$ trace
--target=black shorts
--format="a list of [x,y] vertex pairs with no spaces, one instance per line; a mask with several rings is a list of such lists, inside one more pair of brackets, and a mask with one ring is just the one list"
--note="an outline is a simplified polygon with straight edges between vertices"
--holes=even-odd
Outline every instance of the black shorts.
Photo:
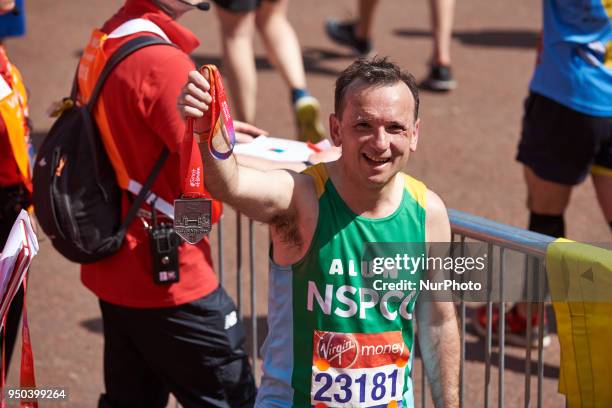
[[243,12],[248,12],[257,9],[260,5],[262,1],[276,1],[274,0],[213,0],[218,6],[224,9],[229,11],[238,13]]
[[252,407],[255,401],[256,387],[244,346],[245,335],[233,301],[221,287],[208,295],[191,303],[174,307],[155,309],[138,309],[119,306],[100,301],[104,331],[104,374],[106,394],[101,397],[99,407],[132,407],[165,408],[171,391],[184,408],[209,407]]
[[523,163],[534,171],[536,175],[546,180],[566,185],[576,185],[585,179],[592,167],[602,173],[612,174],[612,117],[597,117],[580,113],[542,95],[531,92],[525,101],[521,140],[518,147],[517,160]]

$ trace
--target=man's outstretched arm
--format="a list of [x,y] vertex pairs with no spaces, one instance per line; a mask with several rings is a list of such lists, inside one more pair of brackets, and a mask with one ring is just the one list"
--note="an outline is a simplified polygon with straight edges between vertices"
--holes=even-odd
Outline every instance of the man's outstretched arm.
[[[285,214],[291,210],[296,186],[304,176],[284,170],[263,171],[239,165],[234,154],[225,160],[216,160],[209,152],[206,140],[201,140],[200,149],[204,165],[204,178],[207,189],[214,197],[229,204],[252,219],[263,222],[269,222],[279,215]],[[209,86],[207,79],[196,70],[189,73],[188,82],[183,89],[178,101],[178,107],[183,117],[197,119],[201,119],[204,115],[212,101],[208,92]],[[219,135],[214,135],[212,143],[219,151],[228,151],[227,141]]]
[[[435,407],[440,408],[453,408],[459,406],[459,378],[460,356],[460,340],[457,320],[454,305],[451,301],[439,302],[426,301],[417,303],[416,314],[419,345],[425,364],[426,373],[430,383]],[[450,238],[450,226],[444,202],[434,193],[428,190],[426,199],[427,205],[427,242],[448,242]]]

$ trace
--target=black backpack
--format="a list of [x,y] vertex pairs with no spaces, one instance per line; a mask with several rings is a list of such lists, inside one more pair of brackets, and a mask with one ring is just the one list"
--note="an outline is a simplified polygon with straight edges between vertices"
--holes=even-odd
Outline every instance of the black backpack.
[[123,220],[121,216],[121,202],[122,192],[117,183],[115,173],[104,147],[93,116],[93,109],[106,79],[117,64],[133,52],[144,47],[161,44],[173,45],[157,37],[151,36],[140,36],[122,45],[111,57],[104,67],[88,103],[83,106],[76,105],[77,85],[76,77],[71,94],[72,106],[63,111],[46,136],[38,152],[33,174],[33,199],[36,216],[44,232],[48,235],[57,251],[69,260],[80,263],[91,263],[116,253],[121,247],[126,231],[146,197],[156,177],[169,153],[167,148],[163,149],[153,169]]

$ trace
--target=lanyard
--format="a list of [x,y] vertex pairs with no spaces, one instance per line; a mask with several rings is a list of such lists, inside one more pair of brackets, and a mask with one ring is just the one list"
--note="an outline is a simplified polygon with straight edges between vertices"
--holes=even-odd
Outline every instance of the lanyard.
[[[209,74],[210,88],[209,92],[212,98],[209,116],[211,125],[206,136],[210,153],[218,160],[224,160],[230,157],[235,143],[235,131],[221,75],[216,66],[212,65],[205,65],[199,70],[203,75],[206,70]],[[186,122],[186,132],[181,147],[180,163],[181,172],[184,176],[183,187],[183,198],[203,198],[208,197],[208,193],[204,190],[203,177],[203,164],[198,143],[193,136],[194,131],[194,118],[188,118]],[[212,141],[214,135],[220,132],[229,142],[230,147],[227,152],[221,152],[214,148]]]
[[[23,282],[24,297],[23,298],[23,304],[22,339],[22,348],[20,382],[20,388],[36,388],[34,365],[34,360],[30,336],[29,325],[27,315],[27,303],[26,299],[27,289],[27,275]],[[21,408],[37,408],[38,404],[36,400],[31,401],[21,401]]]
[[[210,132],[208,136],[208,144],[209,150],[214,157],[219,160],[225,160],[231,156],[235,142],[235,131],[233,126],[233,122],[220,72],[215,65],[209,64],[201,67],[200,72],[203,75],[205,71],[209,71],[210,87],[209,92],[212,98],[211,109],[211,124],[215,125],[210,127]],[[227,152],[221,152],[215,149],[212,142],[213,136],[219,132],[220,130],[224,138],[229,141],[230,147]]]

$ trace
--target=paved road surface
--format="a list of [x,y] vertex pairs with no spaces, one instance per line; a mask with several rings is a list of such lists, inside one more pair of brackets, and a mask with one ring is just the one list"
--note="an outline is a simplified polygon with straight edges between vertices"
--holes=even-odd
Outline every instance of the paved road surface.
[[[540,20],[540,8],[534,0],[518,0],[510,3],[471,0],[458,3],[453,47],[454,69],[460,87],[450,95],[439,95],[423,92],[421,106],[422,123],[419,150],[410,160],[407,170],[441,195],[448,206],[518,226],[526,224],[525,195],[520,166],[513,160],[518,139],[523,102],[534,61],[534,48]],[[38,382],[42,386],[63,386],[69,389],[70,401],[62,404],[40,404],[46,406],[92,407],[103,388],[101,323],[96,298],[80,285],[77,266],[66,261],[53,251],[48,240],[43,240],[40,254],[32,267],[31,290],[28,298]],[[67,95],[78,57],[92,27],[101,24],[122,2],[118,0],[33,0],[28,3],[28,36],[8,42],[10,56],[21,69],[31,92],[31,113],[38,141],[52,123],[44,113],[50,103]],[[325,118],[331,111],[333,103],[333,83],[336,75],[351,62],[351,57],[328,41],[322,31],[323,20],[330,16],[349,17],[354,11],[354,0],[294,0],[290,8],[290,16],[302,43],[310,90],[320,99]],[[430,49],[427,1],[386,0],[382,2],[377,20],[375,48],[380,55],[389,55],[420,78],[426,75]],[[293,137],[294,131],[288,93],[279,76],[267,62],[261,44],[257,41],[257,61],[259,69],[259,103],[256,122],[274,135]],[[590,182],[575,191],[566,221],[570,238],[588,241],[607,241],[610,237],[608,228],[599,212]],[[203,42],[194,55],[196,61],[220,64],[219,28],[214,13],[193,12],[183,19],[184,24],[194,31]],[[471,407],[483,399],[483,343],[470,335],[467,346],[466,397]],[[506,362],[506,405],[512,407],[521,406],[523,389],[523,350],[510,348]],[[260,328],[264,327],[267,241],[264,227],[256,226],[256,269],[258,290],[257,315]],[[558,374],[558,346],[555,342],[546,352],[544,406],[563,407],[563,400],[556,392],[556,378]],[[225,240],[228,257],[225,264],[227,272],[234,268],[233,254],[236,234],[226,233]],[[14,364],[8,384],[16,384],[18,364]],[[226,282],[235,294],[232,274],[227,273]],[[229,231],[234,231],[231,211],[226,222]],[[250,306],[245,305],[244,315],[251,316]],[[498,384],[495,371],[490,383]],[[242,239],[246,244],[246,229]]]

